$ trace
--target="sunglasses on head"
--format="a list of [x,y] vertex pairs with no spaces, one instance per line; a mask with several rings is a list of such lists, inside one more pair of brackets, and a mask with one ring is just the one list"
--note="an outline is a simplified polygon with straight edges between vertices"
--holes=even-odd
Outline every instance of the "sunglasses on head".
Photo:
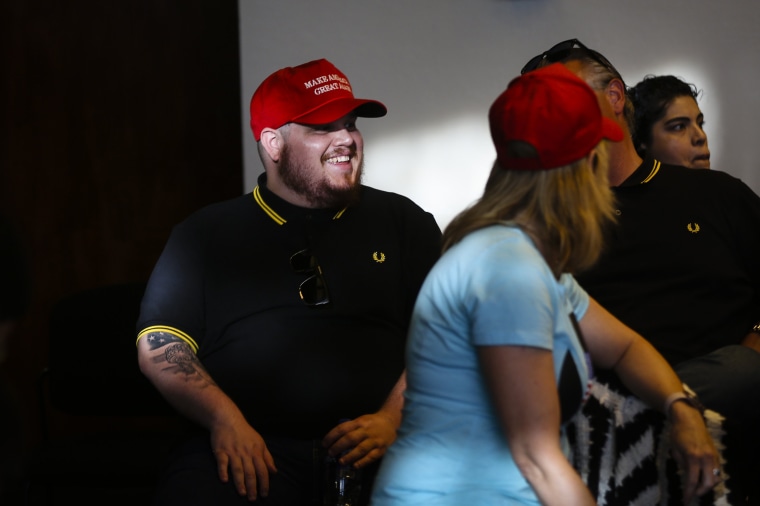
[[315,257],[310,253],[309,249],[303,249],[290,256],[290,264],[296,274],[311,274],[299,286],[299,296],[304,303],[309,306],[317,306],[327,304],[330,302],[329,294],[327,286],[322,270]]
[[521,74],[535,70],[545,61],[549,63],[553,63],[563,61],[570,53],[574,49],[578,49],[585,53],[588,57],[600,64],[614,73],[616,77],[622,79],[619,73],[611,63],[600,53],[587,47],[577,39],[569,39],[553,46],[548,50],[534,57],[525,64],[521,71]]

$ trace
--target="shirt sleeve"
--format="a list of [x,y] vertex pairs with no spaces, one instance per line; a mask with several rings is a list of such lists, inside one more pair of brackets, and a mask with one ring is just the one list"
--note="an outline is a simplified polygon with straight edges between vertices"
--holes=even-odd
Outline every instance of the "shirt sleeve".
[[525,241],[516,242],[509,240],[494,244],[482,253],[480,257],[471,261],[474,271],[469,287],[474,345],[525,345],[552,349],[555,317],[559,302],[556,283],[548,267],[535,249]]
[[560,278],[560,282],[565,290],[573,312],[579,322],[582,319],[589,307],[589,294],[585,291],[571,274],[563,274]]
[[203,234],[198,234],[193,226],[185,222],[175,227],[150,277],[141,305],[141,310],[137,325],[138,335],[152,326],[162,330],[173,332],[189,342],[197,350],[197,343],[204,333],[203,268],[203,245],[198,243]]

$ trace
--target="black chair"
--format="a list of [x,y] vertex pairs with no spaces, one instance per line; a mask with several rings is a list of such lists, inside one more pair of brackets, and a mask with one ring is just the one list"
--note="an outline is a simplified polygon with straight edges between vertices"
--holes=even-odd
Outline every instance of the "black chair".
[[148,503],[163,462],[184,428],[183,422],[139,370],[136,357],[135,327],[145,283],[128,283],[101,287],[66,297],[55,305],[49,318],[49,364],[40,375],[38,386],[42,443],[30,460],[26,482],[26,501],[27,505],[78,504],[140,505]]

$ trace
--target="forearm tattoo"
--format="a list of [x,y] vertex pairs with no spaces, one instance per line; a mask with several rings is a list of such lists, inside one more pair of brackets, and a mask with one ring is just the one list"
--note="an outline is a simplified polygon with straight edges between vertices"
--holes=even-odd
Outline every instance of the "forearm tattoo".
[[164,347],[164,353],[160,355],[156,355],[152,360],[156,363],[165,362],[169,364],[164,370],[173,372],[176,374],[184,374],[188,380],[195,381],[202,381],[208,385],[215,384],[206,371],[188,344],[181,339],[167,332],[153,332],[148,334],[144,337],[147,341],[151,351],[159,350]]

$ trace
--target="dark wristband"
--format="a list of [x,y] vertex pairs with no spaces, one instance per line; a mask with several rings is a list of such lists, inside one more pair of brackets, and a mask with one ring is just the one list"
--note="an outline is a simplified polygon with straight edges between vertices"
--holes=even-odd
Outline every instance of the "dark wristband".
[[704,415],[705,407],[694,393],[688,390],[684,390],[683,392],[677,392],[668,396],[665,402],[664,409],[666,416],[670,417],[670,409],[674,402],[683,401]]

